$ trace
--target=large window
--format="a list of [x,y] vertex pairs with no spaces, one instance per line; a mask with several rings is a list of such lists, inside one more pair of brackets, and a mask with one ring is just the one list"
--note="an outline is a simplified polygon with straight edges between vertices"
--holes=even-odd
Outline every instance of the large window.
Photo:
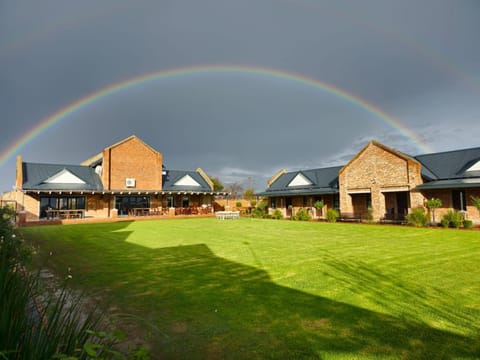
[[453,190],[452,193],[452,207],[456,210],[462,211],[466,211],[466,202],[465,191],[461,190]]
[[130,211],[133,209],[139,209],[150,208],[150,198],[147,196],[115,196],[115,207],[118,211],[118,216],[125,216],[129,215]]
[[70,196],[58,197],[50,196],[48,197],[40,197],[40,218],[44,218],[48,216],[47,215],[46,210],[50,209],[59,210],[73,210],[80,209],[85,210],[85,196]]

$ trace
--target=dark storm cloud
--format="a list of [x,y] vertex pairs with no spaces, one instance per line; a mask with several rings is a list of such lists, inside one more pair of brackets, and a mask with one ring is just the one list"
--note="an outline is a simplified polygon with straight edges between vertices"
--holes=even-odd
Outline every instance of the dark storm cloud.
[[[3,125],[0,152],[7,150],[19,137],[59,109],[108,85],[151,72],[202,64],[236,64],[288,71],[333,85],[374,105],[392,116],[434,150],[478,146],[480,77],[480,49],[477,39],[480,32],[480,3],[476,1],[334,1],[305,0],[187,1],[121,1],[115,0],[71,2],[48,0],[44,1],[3,2],[0,6],[0,104]],[[258,188],[264,188],[264,181],[280,168],[318,167],[345,163],[372,138],[410,154],[422,152],[416,144],[397,128],[357,105],[321,90],[280,79],[242,74],[211,74],[165,79],[123,91],[81,109],[45,131],[20,150],[26,161],[59,162],[79,162],[126,136],[136,134],[164,154],[165,163],[171,168],[193,169],[198,166],[228,182],[254,177]],[[2,168],[1,190],[10,189],[14,176],[14,162],[11,158]]]

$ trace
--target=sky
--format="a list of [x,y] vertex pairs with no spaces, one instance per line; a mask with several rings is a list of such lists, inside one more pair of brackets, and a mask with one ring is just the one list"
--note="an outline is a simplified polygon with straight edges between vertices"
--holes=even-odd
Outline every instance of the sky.
[[20,154],[25,162],[77,164],[124,138],[134,134],[162,153],[165,166],[173,170],[195,170],[198,166],[227,185],[235,182],[261,191],[266,188],[266,180],[284,167],[287,171],[344,165],[372,139],[406,153],[414,155],[480,146],[480,0],[364,0],[360,1],[286,0],[135,0],[71,0],[0,0],[0,192],[11,190],[15,182],[15,158]]

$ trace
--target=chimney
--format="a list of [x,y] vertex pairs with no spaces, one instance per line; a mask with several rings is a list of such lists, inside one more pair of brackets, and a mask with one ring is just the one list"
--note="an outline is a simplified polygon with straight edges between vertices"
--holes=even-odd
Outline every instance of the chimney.
[[15,185],[16,189],[21,189],[23,186],[23,163],[22,156],[20,155],[17,156],[16,167],[16,180]]

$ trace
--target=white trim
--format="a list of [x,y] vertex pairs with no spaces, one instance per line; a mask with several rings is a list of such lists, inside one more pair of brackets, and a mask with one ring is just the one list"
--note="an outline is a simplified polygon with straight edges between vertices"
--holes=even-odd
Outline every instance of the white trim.
[[85,181],[84,181],[66,169],[62,170],[56,174],[45,180],[44,183],[57,184],[85,184]]
[[176,186],[190,186],[201,187],[201,185],[189,175],[187,174],[173,184]]
[[288,185],[288,187],[303,186],[312,185],[312,182],[301,173],[297,173],[297,175],[292,179]]
[[467,172],[476,171],[480,171],[480,160],[476,162],[476,163],[466,170]]
[[369,194],[371,193],[371,189],[369,188],[363,188],[359,189],[351,189],[347,190],[347,194]]
[[394,187],[382,188],[379,190],[382,192],[406,192],[410,191],[410,189],[408,185],[404,186],[398,186]]

